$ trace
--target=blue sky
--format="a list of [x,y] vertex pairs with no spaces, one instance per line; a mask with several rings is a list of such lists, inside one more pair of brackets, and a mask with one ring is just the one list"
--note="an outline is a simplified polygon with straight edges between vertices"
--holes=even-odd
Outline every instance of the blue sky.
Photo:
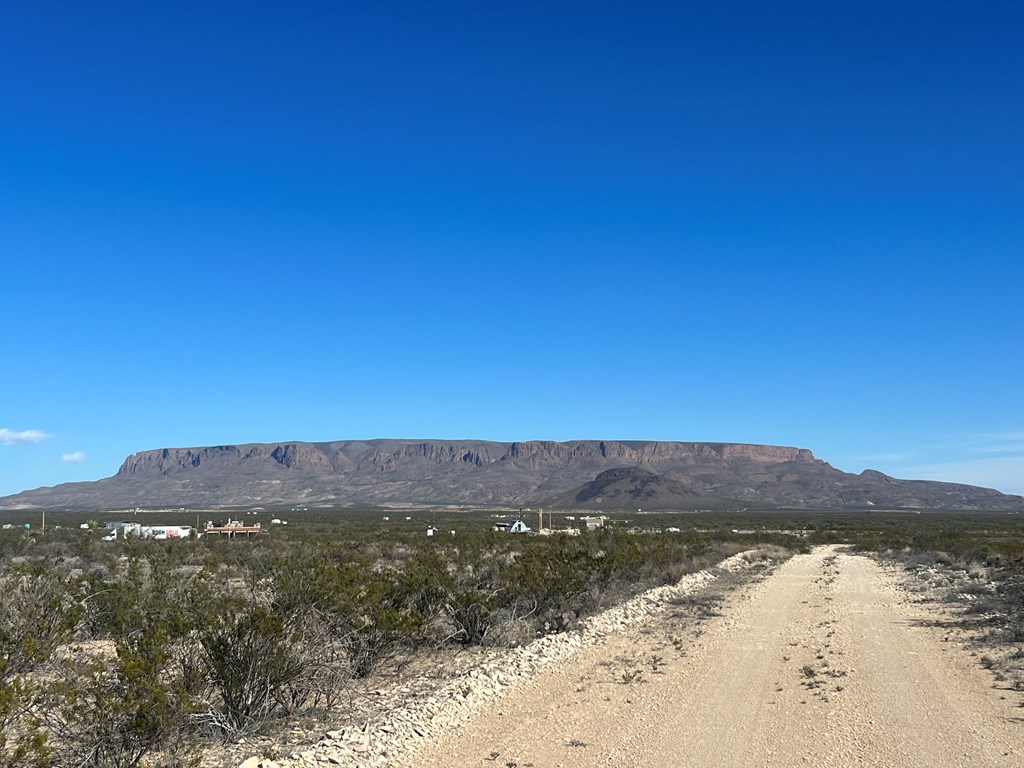
[[977,483],[1024,494],[1023,294],[1024,286],[1024,11],[1016,3],[560,3],[50,3],[9,2],[0,29],[0,320],[0,493],[109,475],[133,451],[167,446],[381,437],[520,439],[621,438],[760,442],[804,446],[841,469]]

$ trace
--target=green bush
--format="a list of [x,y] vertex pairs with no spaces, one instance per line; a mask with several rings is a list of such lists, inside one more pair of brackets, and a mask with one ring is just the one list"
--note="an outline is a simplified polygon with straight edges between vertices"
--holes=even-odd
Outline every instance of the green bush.
[[205,620],[197,630],[203,668],[216,696],[202,712],[202,720],[225,734],[234,735],[249,731],[277,708],[287,687],[302,675],[302,664],[294,649],[294,637],[279,616],[266,607],[230,597],[221,597],[210,602]]
[[32,710],[38,695],[35,688],[19,677],[15,676],[0,681],[0,768],[44,768],[50,764],[52,752],[48,743],[48,733],[33,723],[28,716]]
[[81,612],[74,586],[69,580],[38,567],[14,569],[0,575],[0,671],[0,766],[11,768],[48,765],[51,753],[46,732],[32,721],[31,716],[41,696],[41,685],[30,680],[50,666],[57,649],[72,638]]
[[117,645],[115,659],[80,652],[62,663],[58,680],[47,685],[44,701],[38,709],[38,720],[52,736],[54,765],[79,765],[83,768],[134,768],[156,752],[164,752],[164,765],[184,765],[192,763],[194,743],[190,725],[192,703],[185,682],[171,664],[173,658],[165,635],[158,631],[130,644]]
[[0,680],[30,672],[48,661],[59,646],[71,639],[81,613],[81,606],[73,582],[39,567],[8,571],[0,576],[0,662]]

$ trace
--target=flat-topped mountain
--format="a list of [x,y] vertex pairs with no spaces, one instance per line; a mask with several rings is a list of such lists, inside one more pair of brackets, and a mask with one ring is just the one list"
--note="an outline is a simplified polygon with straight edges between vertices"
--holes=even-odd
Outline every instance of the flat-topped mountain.
[[[817,508],[868,506],[932,509],[1024,509],[1024,498],[973,486],[927,481],[899,480],[871,470],[858,475],[842,472],[802,448],[762,445],[653,441],[539,441],[511,442],[383,439],[318,443],[297,442],[148,450],[128,456],[115,476],[94,482],[72,483],[27,491],[0,499],[0,508],[78,508],[180,506],[336,506],[404,504],[549,505],[590,507],[599,495],[605,508],[708,508],[707,499],[734,500],[737,507],[752,504]],[[601,475],[612,469],[637,469],[641,473]],[[646,496],[646,503],[635,503],[634,492]],[[604,483],[610,491],[591,494]]]

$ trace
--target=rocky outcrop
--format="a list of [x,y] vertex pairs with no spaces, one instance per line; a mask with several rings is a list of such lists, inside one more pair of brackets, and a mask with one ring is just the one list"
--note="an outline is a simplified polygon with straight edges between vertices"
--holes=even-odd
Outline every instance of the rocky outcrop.
[[815,458],[810,450],[804,449],[780,446],[733,444],[724,444],[719,447],[718,453],[724,461],[745,460],[766,463],[801,462],[815,462]]
[[301,443],[293,443],[285,445],[279,445],[270,453],[270,457],[286,468],[301,467],[321,471],[329,471],[333,469],[331,458],[323,452],[318,450],[312,445]]
[[[330,507],[402,504],[540,505],[580,503],[564,496],[577,493],[607,470],[633,469],[655,475],[614,476],[617,487],[601,495],[603,508],[715,508],[760,505],[804,508],[887,507],[1024,510],[1024,499],[973,486],[895,479],[870,470],[858,475],[845,473],[818,459],[807,449],[783,446],[657,441],[530,441],[512,442],[385,439],[318,443],[295,442],[156,449],[129,455],[115,476],[93,483],[77,483],[28,491],[0,500],[0,508],[160,506],[313,506]],[[636,504],[637,494],[661,503]]]
[[[134,474],[152,472],[168,474],[178,471],[195,469],[205,464],[232,462],[242,457],[242,451],[237,446],[218,446],[193,449],[163,449],[138,453],[129,456],[119,469],[118,474]],[[251,458],[251,453],[244,458]]]

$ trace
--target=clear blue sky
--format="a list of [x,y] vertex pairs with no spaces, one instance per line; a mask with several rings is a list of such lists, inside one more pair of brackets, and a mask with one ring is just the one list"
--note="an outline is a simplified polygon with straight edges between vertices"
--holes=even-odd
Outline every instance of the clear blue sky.
[[15,2],[0,23],[0,362],[0,493],[111,475],[128,453],[148,448],[262,441],[393,437],[513,439],[624,438],[759,442],[803,446],[842,469],[972,482],[1024,493],[1024,55],[1024,7],[1014,2],[405,3]]

